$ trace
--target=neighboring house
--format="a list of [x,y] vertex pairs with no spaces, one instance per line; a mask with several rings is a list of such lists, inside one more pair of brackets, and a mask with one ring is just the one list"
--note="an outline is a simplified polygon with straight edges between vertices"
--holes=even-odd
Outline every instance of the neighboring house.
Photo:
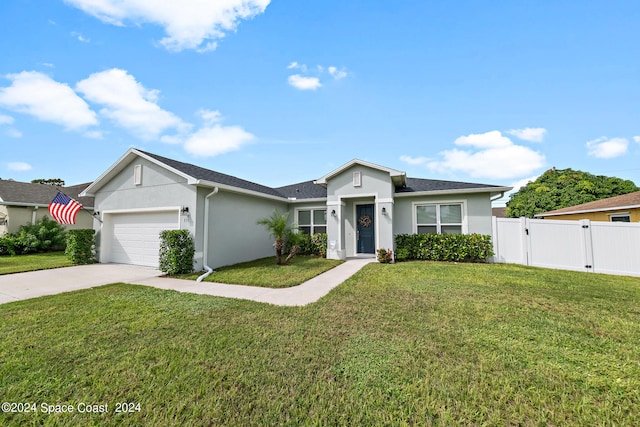
[[199,270],[206,264],[212,268],[273,255],[273,240],[257,220],[268,216],[276,209],[282,212],[289,212],[291,221],[297,223],[301,232],[308,233],[325,232],[329,235],[327,257],[337,259],[375,253],[378,248],[393,248],[395,235],[401,233],[474,233],[491,234],[491,199],[508,191],[509,187],[406,177],[404,172],[358,160],[353,160],[319,179],[273,188],[196,166],[135,149],[130,149],[81,194],[95,197],[95,210],[99,212],[102,223],[96,222],[98,255],[101,262],[114,262],[158,266],[159,232],[164,229],[188,229],[194,237],[196,252],[194,267]]
[[83,209],[78,212],[75,225],[65,225],[66,229],[87,228],[94,228],[92,214],[94,197],[79,197],[79,193],[86,188],[90,183],[66,187],[58,187],[42,184],[21,182],[10,180],[0,180],[0,234],[17,232],[22,225],[35,223],[45,216],[51,217],[48,211],[48,206],[59,190],[83,205]]
[[492,215],[498,218],[505,218],[506,216],[506,207],[495,207],[493,208],[492,209]]
[[592,221],[625,222],[640,222],[640,191],[586,203],[538,214],[535,217],[547,219],[562,220],[575,220],[588,219]]

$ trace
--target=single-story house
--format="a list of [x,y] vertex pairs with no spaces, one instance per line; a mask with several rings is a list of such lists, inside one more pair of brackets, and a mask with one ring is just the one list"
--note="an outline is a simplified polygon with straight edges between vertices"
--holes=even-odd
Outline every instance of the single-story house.
[[101,222],[95,221],[99,261],[158,266],[159,232],[164,229],[187,229],[193,234],[196,250],[194,269],[201,270],[205,264],[212,268],[273,255],[273,240],[257,220],[271,215],[274,210],[290,213],[290,219],[305,233],[327,232],[328,236],[327,257],[335,259],[373,254],[380,248],[394,248],[394,235],[402,233],[474,233],[491,234],[491,198],[500,197],[511,188],[502,186],[415,178],[408,178],[404,172],[355,159],[317,179],[274,188],[133,148],[131,148],[81,194],[95,197],[95,208]]
[[17,232],[22,225],[35,223],[45,216],[51,217],[48,210],[48,206],[60,190],[83,205],[83,209],[79,211],[76,217],[76,224],[64,226],[68,229],[93,228],[93,219],[92,214],[94,201],[92,197],[79,197],[79,193],[91,184],[88,183],[65,187],[58,187],[44,184],[20,182],[11,180],[0,180],[0,234]]
[[599,200],[564,208],[546,212],[534,215],[538,218],[547,218],[557,220],[575,220],[588,219],[592,221],[623,222],[640,222],[640,191]]

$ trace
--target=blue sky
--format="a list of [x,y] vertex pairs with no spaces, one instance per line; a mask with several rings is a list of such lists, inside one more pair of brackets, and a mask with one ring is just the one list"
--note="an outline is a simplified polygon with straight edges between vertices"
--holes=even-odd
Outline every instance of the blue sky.
[[275,187],[319,177],[355,157],[404,171],[410,176],[518,186],[552,167],[576,169],[640,181],[640,2],[618,1],[356,1],[226,0],[222,1],[80,0],[3,0],[0,5],[0,177],[21,180],[60,177],[70,185],[94,180],[131,146]]

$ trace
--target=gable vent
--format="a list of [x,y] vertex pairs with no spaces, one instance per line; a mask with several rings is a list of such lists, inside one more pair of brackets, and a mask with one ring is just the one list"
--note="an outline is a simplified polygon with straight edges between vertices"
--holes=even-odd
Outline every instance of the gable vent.
[[355,171],[357,172],[353,172],[353,186],[356,187],[361,187],[361,172],[359,171]]
[[134,185],[138,186],[142,184],[142,165],[138,164],[139,165],[135,165],[134,170]]

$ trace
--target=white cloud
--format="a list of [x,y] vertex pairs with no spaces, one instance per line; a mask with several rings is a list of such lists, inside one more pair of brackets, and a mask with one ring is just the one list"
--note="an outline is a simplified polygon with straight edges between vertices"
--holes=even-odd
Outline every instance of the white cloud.
[[238,126],[229,126],[225,127],[218,124],[204,127],[188,137],[185,143],[185,147],[186,151],[196,156],[205,157],[210,157],[222,154],[231,151],[237,150],[242,146],[254,139],[254,136]]
[[401,155],[399,159],[407,164],[415,166],[416,165],[422,165],[427,163],[430,159],[426,157],[413,157],[405,155]]
[[77,32],[73,31],[75,32],[71,32],[71,36],[75,38],[79,41],[85,43],[90,43],[90,39],[86,38],[81,34]]
[[618,157],[626,153],[628,146],[628,140],[624,138],[615,138],[609,139],[606,137],[602,137],[588,142],[587,141],[586,146],[588,150],[588,154],[593,157],[605,159]]
[[0,125],[10,125],[14,123],[14,118],[10,116],[6,115],[0,114]]
[[33,167],[29,164],[24,162],[11,162],[7,164],[8,169],[12,171],[22,172],[31,170],[32,168]]
[[96,114],[90,110],[88,104],[73,91],[67,84],[59,83],[42,73],[33,71],[24,71],[17,74],[10,74],[6,76],[13,84],[8,87],[0,88],[0,105],[13,111],[29,114],[43,121],[59,124],[70,130],[77,130],[98,124]]
[[440,152],[444,160],[428,162],[427,166],[432,170],[440,173],[457,172],[462,172],[476,178],[509,179],[527,175],[544,165],[545,159],[544,155],[527,147],[516,145],[509,138],[504,136],[498,131],[492,131],[482,134],[473,134],[457,138],[455,144],[459,146],[472,147],[468,150],[453,149]]
[[295,74],[288,77],[288,83],[295,88],[301,90],[315,90],[322,86],[322,85],[317,77],[306,77],[299,74]]
[[65,2],[107,23],[120,26],[130,23],[137,25],[148,23],[159,25],[164,28],[166,35],[160,42],[164,47],[171,51],[180,51],[186,49],[196,49],[200,51],[212,50],[216,48],[218,40],[224,37],[227,33],[235,31],[241,20],[249,19],[264,12],[271,0],[193,0],[171,1],[136,0],[65,0]]
[[89,101],[104,106],[99,112],[142,139],[150,139],[159,138],[162,133],[172,129],[181,133],[187,131],[190,126],[172,113],[162,109],[157,105],[159,91],[147,89],[125,70],[115,68],[93,74],[86,79],[77,83],[76,88]]
[[343,69],[339,70],[337,67],[333,66],[329,66],[328,69],[329,74],[334,78],[334,79],[339,80],[346,77],[347,76],[347,72]]
[[22,132],[14,128],[10,128],[5,131],[5,132],[7,135],[13,138],[20,138],[23,136]]
[[469,146],[477,148],[501,148],[513,146],[513,142],[507,137],[503,136],[500,131],[490,131],[483,134],[472,134],[459,137],[454,141],[455,145],[464,146]]
[[640,136],[634,136],[633,138],[634,142],[639,143],[640,143]]
[[521,129],[514,129],[507,131],[507,133],[513,135],[519,139],[532,142],[542,142],[547,132],[546,128],[525,128]]
[[203,120],[204,122],[208,124],[212,124],[221,122],[223,118],[221,114],[218,110],[212,110],[202,109],[197,112],[197,113]]

